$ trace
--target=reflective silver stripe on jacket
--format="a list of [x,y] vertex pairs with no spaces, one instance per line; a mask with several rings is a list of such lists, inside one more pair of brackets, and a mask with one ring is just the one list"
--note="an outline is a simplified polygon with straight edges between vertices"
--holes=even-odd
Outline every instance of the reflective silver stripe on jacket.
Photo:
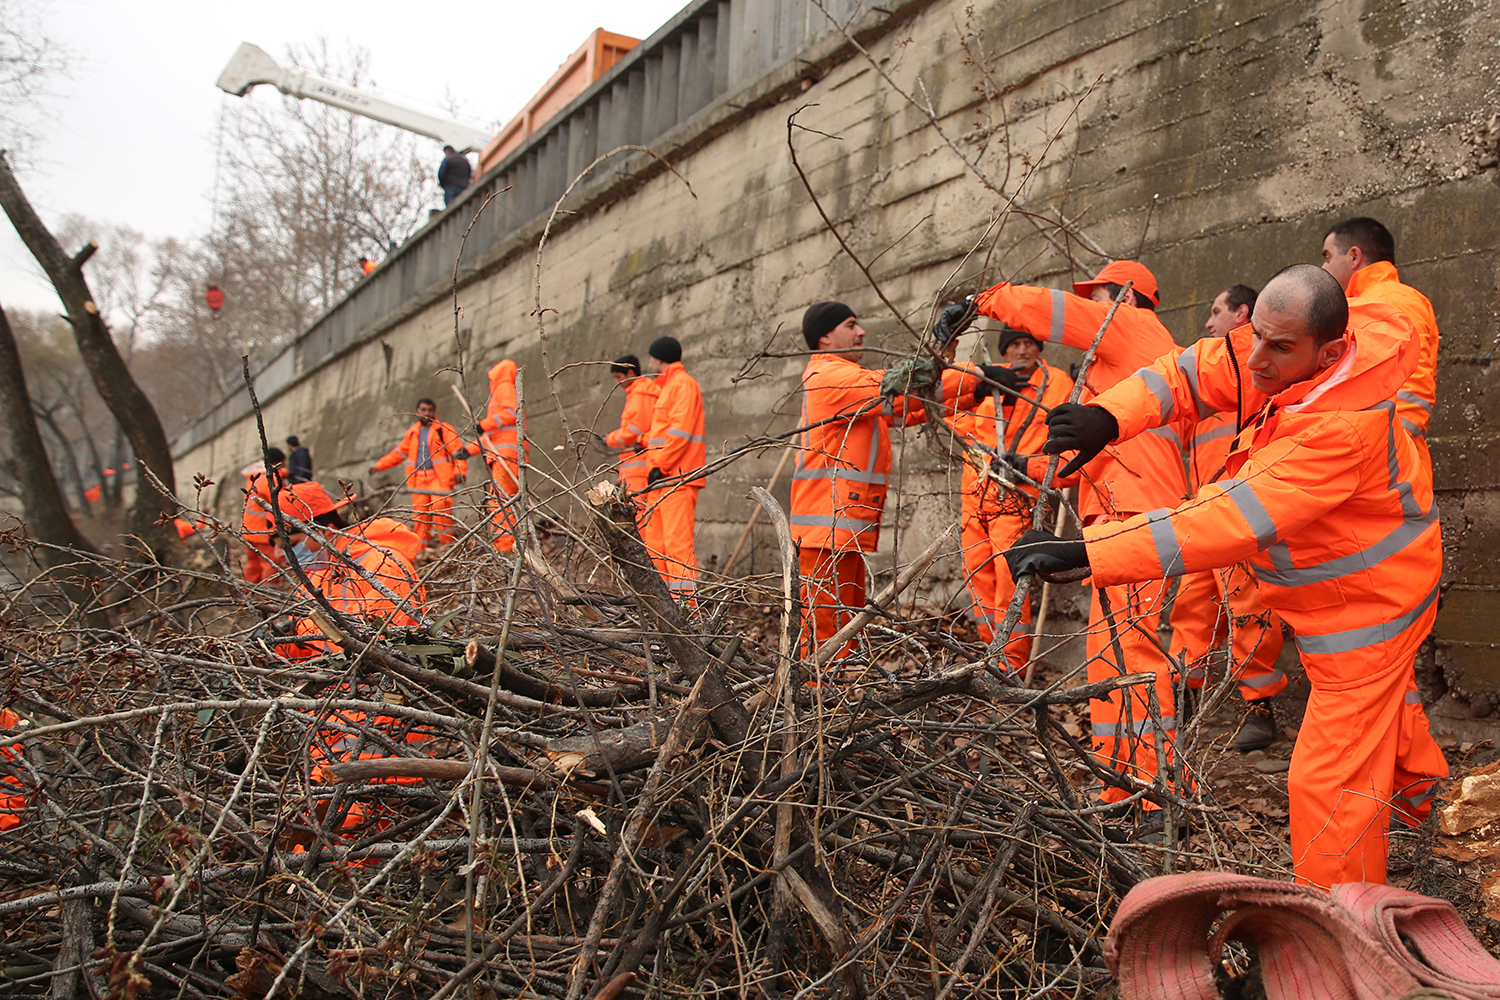
[[789,519],[789,523],[794,526],[830,528],[834,530],[846,530],[857,534],[879,529],[879,521],[869,521],[855,518],[820,515],[805,515],[793,514]]
[[[1120,723],[1092,723],[1092,736],[1101,737],[1116,737],[1127,734],[1126,727]],[[1140,736],[1149,730],[1155,731],[1155,726],[1150,718],[1134,722],[1129,729],[1128,735]],[[1170,733],[1175,732],[1176,726],[1176,720],[1175,715],[1162,716],[1163,726],[1163,731]]]
[[1145,366],[1135,373],[1156,397],[1159,403],[1163,423],[1170,421],[1174,412],[1175,406],[1174,397],[1168,384],[1161,374]]
[[1428,527],[1439,520],[1435,503],[1420,517],[1404,520],[1392,531],[1380,540],[1358,551],[1305,567],[1290,566],[1290,554],[1279,546],[1273,556],[1273,568],[1251,567],[1258,581],[1281,587],[1294,587],[1331,580],[1371,567],[1403,550],[1423,536]]
[[1396,395],[1396,399],[1402,402],[1417,406],[1429,414],[1432,412],[1432,404],[1414,393],[1406,390],[1399,390]]
[[1181,547],[1171,522],[1172,509],[1160,508],[1145,513],[1152,538],[1156,548],[1162,574],[1166,577],[1180,576],[1185,572]]
[[1197,365],[1197,355],[1191,348],[1180,353],[1176,359],[1176,365],[1186,378],[1198,417],[1202,419],[1218,411],[1205,404],[1200,395]]
[[687,440],[694,443],[700,443],[704,441],[703,435],[694,435],[689,432],[680,430],[674,428],[670,428],[665,432],[674,437]]
[[1374,646],[1397,638],[1419,620],[1437,598],[1439,588],[1435,588],[1412,610],[1392,621],[1321,635],[1306,635],[1299,633],[1295,636],[1296,647],[1302,652],[1315,655],[1330,655],[1349,652]]
[[[1244,479],[1223,479],[1218,484],[1234,503],[1250,529],[1254,532],[1258,544],[1261,549],[1267,549],[1277,538],[1277,529],[1275,523],[1259,498]],[[1258,573],[1261,567],[1251,567]]]

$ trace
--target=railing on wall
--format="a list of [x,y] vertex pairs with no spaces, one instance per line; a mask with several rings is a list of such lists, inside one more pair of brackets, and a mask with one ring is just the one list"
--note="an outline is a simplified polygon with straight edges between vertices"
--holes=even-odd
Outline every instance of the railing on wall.
[[[574,178],[601,154],[622,145],[647,145],[700,113],[746,88],[835,28],[813,0],[695,0],[579,96],[551,122],[470,187],[455,203],[411,238],[255,375],[259,398],[271,399],[298,379],[428,300],[450,284],[461,241],[466,260],[479,260],[552,208]],[[220,401],[174,440],[174,453],[182,455],[251,412],[247,392],[242,388]],[[842,23],[851,22],[871,0],[823,0],[823,8]],[[509,188],[469,229],[475,210],[488,195]]]

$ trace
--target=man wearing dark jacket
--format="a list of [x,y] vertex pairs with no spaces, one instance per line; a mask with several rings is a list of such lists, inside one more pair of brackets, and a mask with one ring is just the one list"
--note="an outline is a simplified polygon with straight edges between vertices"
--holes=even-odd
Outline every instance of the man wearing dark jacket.
[[437,176],[438,182],[443,190],[445,207],[452,203],[469,184],[472,177],[472,168],[466,155],[458,152],[451,146],[446,145],[442,148],[445,156],[438,169]]
[[291,451],[287,461],[288,480],[293,484],[311,482],[313,478],[313,468],[309,449],[301,445],[298,436],[292,435],[285,440]]

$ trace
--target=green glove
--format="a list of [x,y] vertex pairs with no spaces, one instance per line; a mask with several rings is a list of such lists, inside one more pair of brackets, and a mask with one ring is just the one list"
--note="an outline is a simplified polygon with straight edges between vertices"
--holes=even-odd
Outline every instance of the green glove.
[[919,354],[904,359],[887,370],[881,381],[880,391],[883,396],[908,395],[924,395],[938,383],[941,371],[939,362],[929,355]]

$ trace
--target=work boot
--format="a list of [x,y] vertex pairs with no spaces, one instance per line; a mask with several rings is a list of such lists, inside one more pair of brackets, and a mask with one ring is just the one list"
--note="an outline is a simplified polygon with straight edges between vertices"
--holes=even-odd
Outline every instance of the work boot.
[[1234,738],[1233,745],[1236,750],[1243,753],[1264,749],[1272,744],[1277,736],[1277,728],[1273,708],[1269,699],[1248,702],[1246,716]]

